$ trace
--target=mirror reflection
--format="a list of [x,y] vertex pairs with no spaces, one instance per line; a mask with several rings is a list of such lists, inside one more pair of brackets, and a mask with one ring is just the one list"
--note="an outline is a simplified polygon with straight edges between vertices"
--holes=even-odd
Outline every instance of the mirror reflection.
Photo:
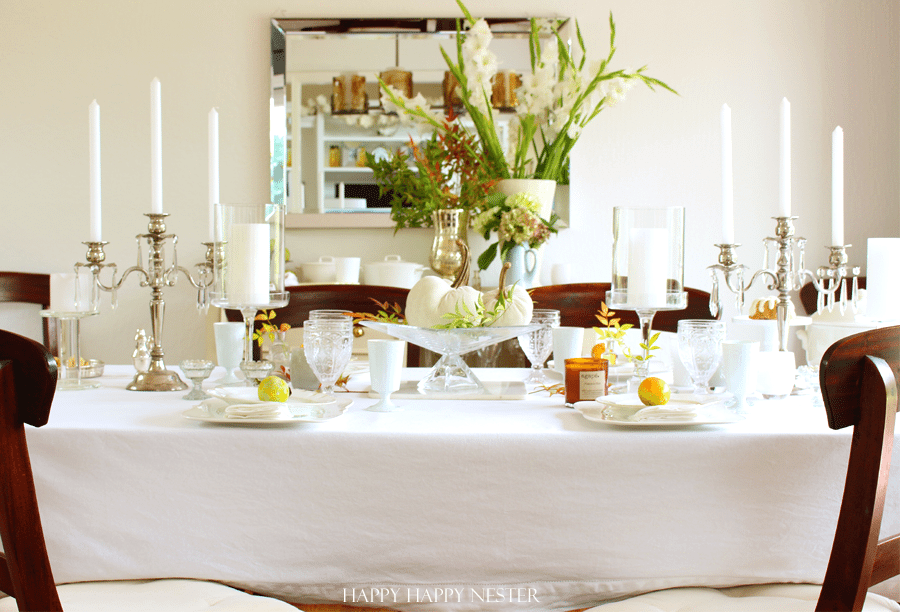
[[[388,215],[365,214],[390,212],[389,197],[380,197],[370,168],[365,165],[369,155],[381,158],[428,136],[401,125],[397,116],[382,111],[378,78],[412,96],[421,94],[435,107],[455,106],[454,84],[440,50],[456,54],[456,19],[273,19],[271,27],[272,70],[271,122],[271,201],[286,203],[288,213],[328,213],[337,225],[391,226]],[[495,36],[491,47],[500,59],[499,72],[491,100],[499,114],[501,127],[512,115],[518,75],[530,67],[528,19],[487,19]]]

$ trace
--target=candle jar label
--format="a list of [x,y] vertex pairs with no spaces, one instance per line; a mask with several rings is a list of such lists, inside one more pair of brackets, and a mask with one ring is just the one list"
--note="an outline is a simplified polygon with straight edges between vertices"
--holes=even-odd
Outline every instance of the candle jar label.
[[584,371],[579,373],[579,396],[580,400],[592,400],[602,396],[606,395],[606,371]]

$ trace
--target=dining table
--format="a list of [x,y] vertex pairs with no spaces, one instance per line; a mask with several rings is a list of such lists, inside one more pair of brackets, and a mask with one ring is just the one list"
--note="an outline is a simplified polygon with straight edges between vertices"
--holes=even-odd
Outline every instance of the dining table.
[[[367,369],[358,366],[337,394],[339,409],[321,418],[261,422],[197,417],[199,402],[183,399],[185,392],[138,392],[125,390],[135,368],[108,364],[97,388],[56,393],[48,425],[26,431],[48,550],[57,582],[174,577],[214,580],[293,602],[377,605],[402,610],[568,610],[656,589],[695,585],[718,586],[775,582],[822,582],[829,554],[843,489],[852,431],[831,431],[816,391],[805,388],[779,400],[751,397],[744,414],[719,424],[601,422],[567,406],[555,387],[562,379],[551,370],[547,386],[522,386],[527,369],[476,368],[487,389],[482,395],[434,398],[413,392],[426,369],[403,368],[404,392],[395,393],[396,412],[372,412]],[[888,495],[884,533],[900,532],[900,489],[895,478]],[[203,388],[212,390],[225,371],[218,367]],[[893,469],[900,474],[900,453],[893,454]]]

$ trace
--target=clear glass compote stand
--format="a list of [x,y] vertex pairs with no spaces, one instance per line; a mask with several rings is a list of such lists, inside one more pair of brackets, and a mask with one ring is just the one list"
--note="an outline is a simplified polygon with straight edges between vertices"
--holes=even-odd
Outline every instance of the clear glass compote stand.
[[361,324],[396,338],[407,341],[441,355],[440,359],[418,384],[418,391],[424,394],[476,394],[485,392],[483,384],[460,357],[465,354],[539,329],[541,325],[532,325],[501,327],[484,327],[457,329],[440,329],[422,328],[406,325],[363,321]]

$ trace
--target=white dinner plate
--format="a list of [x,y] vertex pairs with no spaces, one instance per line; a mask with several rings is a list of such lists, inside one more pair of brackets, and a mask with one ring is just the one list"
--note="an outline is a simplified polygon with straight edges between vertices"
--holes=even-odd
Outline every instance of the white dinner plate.
[[251,425],[278,425],[298,423],[319,423],[329,421],[342,415],[353,402],[351,397],[340,397],[330,403],[312,405],[310,411],[304,414],[293,415],[287,406],[279,415],[268,417],[251,417],[237,418],[225,416],[225,409],[230,405],[219,399],[208,399],[182,413],[183,418],[209,423],[236,425],[246,424]]
[[[259,399],[257,387],[229,386],[221,386],[208,390],[208,394],[229,404],[260,404],[269,403]],[[292,388],[292,393],[285,404],[308,404],[321,405],[333,403],[334,399],[330,395],[316,391],[311,391],[303,389]]]
[[[742,417],[728,411],[725,401],[731,396],[711,395],[674,394],[666,405],[659,407],[648,407],[642,404],[636,394],[607,395],[593,401],[577,402],[574,407],[588,420],[614,425],[634,427],[683,427],[699,425],[724,424],[740,421]],[[652,411],[659,410],[659,414],[643,417],[636,416],[641,410]],[[678,414],[679,410],[683,410],[685,414]]]

